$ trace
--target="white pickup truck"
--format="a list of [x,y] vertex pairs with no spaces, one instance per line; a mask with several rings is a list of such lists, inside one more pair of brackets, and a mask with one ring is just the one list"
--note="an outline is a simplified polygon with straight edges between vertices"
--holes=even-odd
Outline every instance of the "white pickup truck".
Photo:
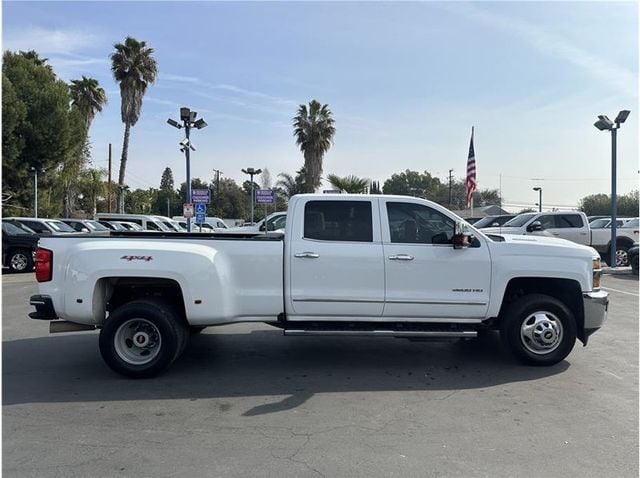
[[499,330],[506,346],[525,364],[552,365],[566,358],[578,338],[586,345],[588,337],[605,323],[609,295],[600,289],[601,261],[595,249],[554,238],[526,236],[490,236],[471,231],[464,221],[441,206],[423,199],[383,195],[299,195],[290,199],[286,234],[230,235],[148,232],[113,233],[109,236],[76,236],[43,238],[36,254],[36,274],[40,294],[31,297],[33,319],[51,320],[51,332],[100,329],[99,346],[103,358],[114,371],[133,377],[149,377],[164,371],[185,348],[190,331],[237,322],[262,322],[281,328],[285,335],[314,335],[385,336],[415,339],[438,338],[471,338],[486,330]]
[[[570,240],[579,244],[589,245],[596,249],[608,264],[611,260],[611,228],[591,228],[586,215],[579,211],[552,211],[550,212],[527,213],[521,214],[499,227],[483,228],[482,233],[490,234],[540,235]],[[623,226],[616,229],[616,266],[629,266],[628,251],[639,238],[639,231],[637,219],[630,221]]]

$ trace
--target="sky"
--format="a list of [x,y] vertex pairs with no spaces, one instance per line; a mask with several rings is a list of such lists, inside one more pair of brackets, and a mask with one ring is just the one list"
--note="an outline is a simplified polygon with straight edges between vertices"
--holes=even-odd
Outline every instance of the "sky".
[[240,183],[246,179],[241,168],[268,168],[273,182],[282,171],[293,175],[303,164],[303,157],[296,145],[291,124],[298,105],[315,99],[332,109],[337,132],[324,161],[324,174],[352,174],[383,182],[393,174],[409,169],[428,172],[446,182],[450,168],[457,179],[464,179],[471,129],[473,125],[478,188],[500,189],[506,209],[533,208],[539,197],[532,187],[543,187],[543,207],[575,207],[585,195],[611,192],[611,135],[592,126],[600,113],[613,119],[622,108],[632,112],[618,134],[617,188],[620,195],[638,188],[638,91],[638,2],[69,2],[3,2],[2,6],[2,50],[34,50],[47,59],[58,76],[66,81],[86,76],[96,78],[107,92],[108,104],[93,122],[90,133],[94,166],[107,168],[108,144],[113,147],[113,177],[117,178],[124,128],[120,118],[120,95],[109,69],[113,45],[131,35],[154,49],[160,75],[144,97],[141,117],[131,132],[126,181],[132,189],[158,187],[163,170],[170,166],[177,184],[186,180],[185,159],[178,146],[185,133],[166,124],[168,118],[179,119],[179,107],[188,106],[210,125],[192,133],[191,177],[211,181],[214,168]]

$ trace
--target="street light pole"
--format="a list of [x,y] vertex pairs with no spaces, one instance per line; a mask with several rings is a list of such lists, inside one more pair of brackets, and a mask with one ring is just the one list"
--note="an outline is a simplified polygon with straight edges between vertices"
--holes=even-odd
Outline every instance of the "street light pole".
[[263,171],[260,169],[249,168],[245,169],[241,169],[243,173],[250,175],[251,191],[250,205],[251,217],[251,223],[253,226],[254,220],[254,184],[253,179],[254,175],[258,175]]
[[539,208],[539,212],[542,212],[542,188],[540,187],[534,187],[533,190],[539,192],[539,203],[538,201]]
[[616,241],[617,229],[616,225],[617,219],[617,193],[616,189],[617,165],[617,131],[626,120],[630,113],[630,110],[623,110],[618,113],[616,118],[613,122],[605,115],[598,115],[598,121],[593,125],[601,131],[611,131],[611,141],[612,139],[611,153],[611,230],[610,251],[609,266],[613,268],[617,268],[617,245]]
[[[192,196],[190,170],[190,151],[195,149],[190,140],[190,131],[193,126],[200,130],[208,125],[205,120],[201,118],[196,121],[197,113],[196,111],[192,111],[187,107],[180,107],[180,118],[183,122],[182,126],[176,121],[168,118],[167,123],[178,129],[185,128],[186,138],[180,142],[181,150],[185,153],[186,165],[186,178],[187,192],[186,203],[191,204],[192,202]],[[190,216],[187,220],[187,231],[191,233],[191,219]]]
[[44,169],[40,169],[35,167],[31,167],[32,172],[33,170],[34,176],[34,218],[38,218],[38,173],[39,171],[44,173],[45,171]]

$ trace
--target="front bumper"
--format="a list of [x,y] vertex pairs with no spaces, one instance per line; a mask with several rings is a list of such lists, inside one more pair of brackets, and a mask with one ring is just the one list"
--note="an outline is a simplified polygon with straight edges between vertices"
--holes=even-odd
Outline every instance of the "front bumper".
[[603,325],[606,320],[609,302],[608,293],[603,291],[593,292],[583,293],[584,327],[584,343],[586,346],[586,339]]

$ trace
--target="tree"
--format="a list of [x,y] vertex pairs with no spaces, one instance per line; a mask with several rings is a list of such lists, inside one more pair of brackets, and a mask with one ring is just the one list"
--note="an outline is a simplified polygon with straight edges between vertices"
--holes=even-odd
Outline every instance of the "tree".
[[162,174],[160,185],[160,191],[165,192],[174,191],[175,186],[174,181],[173,174],[171,168],[166,167]]
[[372,194],[382,194],[382,191],[380,187],[379,181],[372,181],[369,188],[369,193]]
[[3,167],[2,181],[3,193],[12,196],[8,204],[3,204],[4,214],[32,214],[33,195],[32,180],[31,168],[48,171],[39,175],[39,205],[46,214],[60,215],[61,207],[59,202],[61,190],[59,177],[55,172],[64,166],[66,162],[75,158],[84,143],[84,136],[81,132],[83,128],[79,114],[73,112],[74,108],[70,108],[68,84],[57,78],[50,66],[34,52],[14,53],[7,50],[3,56],[3,109],[2,113],[3,127],[2,137]]
[[287,201],[294,195],[303,193],[306,191],[305,182],[305,172],[304,167],[297,171],[296,176],[294,177],[287,173],[281,173],[278,175],[279,179],[276,184],[279,190],[281,196],[285,197]]
[[360,178],[354,175],[349,175],[344,177],[340,177],[334,174],[330,174],[326,177],[331,185],[341,191],[359,194],[365,193],[369,184],[369,180],[365,178]]
[[383,189],[384,194],[394,194],[420,197],[432,200],[436,200],[440,194],[442,185],[439,179],[430,175],[427,171],[420,173],[416,171],[412,171],[407,169],[404,172],[392,175],[392,177],[384,182]]
[[178,192],[176,190],[172,170],[168,167],[166,167],[162,174],[161,180],[156,202],[153,208],[154,212],[159,215],[165,215],[170,217],[182,215],[182,202]]
[[[589,216],[594,215],[611,215],[611,196],[603,193],[599,193],[582,198],[579,203],[579,209]],[[617,195],[617,208],[616,215],[634,217],[638,215],[639,201],[639,191],[635,190],[623,196]]]
[[70,93],[72,104],[77,107],[85,123],[86,129],[88,131],[94,118],[97,113],[102,111],[103,107],[107,102],[107,97],[104,89],[100,87],[98,81],[95,79],[82,76],[82,80],[71,80]]
[[111,56],[111,70],[115,81],[119,83],[121,95],[121,119],[125,126],[124,136],[118,182],[119,188],[119,198],[120,212],[123,213],[123,193],[126,165],[128,157],[128,149],[130,130],[138,121],[141,111],[143,98],[149,85],[155,82],[158,70],[156,61],[153,56],[154,50],[146,46],[146,42],[137,40],[131,37],[126,37],[124,43],[118,43],[114,44],[115,51]]
[[105,196],[107,191],[107,186],[104,179],[106,175],[106,171],[104,169],[90,168],[83,172],[82,179],[82,190],[92,207],[91,217],[94,217],[97,212],[97,207],[98,199]]
[[308,106],[300,104],[297,113],[293,119],[294,133],[296,143],[304,154],[305,164],[305,187],[308,192],[313,192],[320,184],[323,167],[323,156],[331,147],[336,130],[334,126],[334,120],[327,104],[323,105],[313,99]]

